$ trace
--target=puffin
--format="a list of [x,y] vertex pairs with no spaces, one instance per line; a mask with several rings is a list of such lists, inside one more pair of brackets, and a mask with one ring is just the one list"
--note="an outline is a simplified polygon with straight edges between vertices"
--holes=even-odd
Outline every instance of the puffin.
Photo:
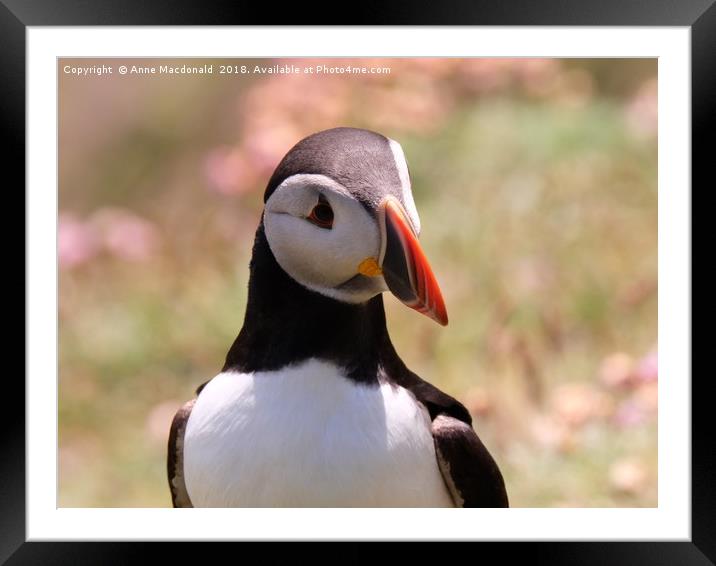
[[404,152],[398,142],[370,130],[342,127],[317,132],[299,141],[282,159],[269,179],[264,196],[264,207],[253,245],[244,324],[229,350],[221,372],[196,390],[196,396],[177,411],[169,433],[167,467],[173,507],[509,507],[505,484],[497,464],[473,428],[470,413],[461,403],[409,370],[395,350],[388,333],[382,293],[389,292],[402,303],[442,325],[448,325],[447,311],[438,283],[418,239],[421,229]]

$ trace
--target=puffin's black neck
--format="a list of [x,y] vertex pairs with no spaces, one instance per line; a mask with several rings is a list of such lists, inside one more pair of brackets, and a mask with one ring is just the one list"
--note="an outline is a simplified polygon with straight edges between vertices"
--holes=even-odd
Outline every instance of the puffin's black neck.
[[244,325],[228,353],[223,371],[251,372],[273,370],[314,357],[331,361],[344,368],[350,378],[364,383],[377,380],[378,366],[386,352],[394,352],[388,336],[382,294],[363,304],[351,304],[340,302],[304,288],[282,270],[270,249],[261,223],[257,231],[251,260],[248,299]]

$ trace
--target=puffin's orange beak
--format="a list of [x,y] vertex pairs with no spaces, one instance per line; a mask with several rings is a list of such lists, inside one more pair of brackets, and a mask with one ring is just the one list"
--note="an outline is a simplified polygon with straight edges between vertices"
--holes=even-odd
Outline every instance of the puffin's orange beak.
[[386,284],[392,293],[406,305],[428,316],[443,326],[447,325],[448,321],[446,309],[439,286],[427,259],[418,241],[417,236],[403,208],[395,198],[389,196],[381,206],[384,251],[381,258],[381,266]]

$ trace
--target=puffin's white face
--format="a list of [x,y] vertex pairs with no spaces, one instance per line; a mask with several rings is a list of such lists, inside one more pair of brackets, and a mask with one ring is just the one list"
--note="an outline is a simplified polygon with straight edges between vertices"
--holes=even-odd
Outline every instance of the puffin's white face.
[[[304,287],[343,302],[361,303],[388,289],[402,302],[443,325],[447,324],[447,314],[438,284],[418,241],[420,223],[413,199],[405,156],[399,144],[378,134],[349,128],[337,128],[306,137],[289,152],[277,169],[285,167],[292,171],[272,191],[265,205],[263,223],[268,244],[279,265],[287,274]],[[316,168],[316,161],[332,174],[310,174],[294,172]],[[326,156],[330,163],[319,163]],[[352,191],[336,179],[341,178]]]
[[314,174],[298,174],[288,178],[279,185],[265,204],[264,222],[268,243],[281,268],[297,281],[309,289],[340,300],[353,303],[363,302],[388,289],[378,267],[381,250],[381,231],[378,221],[346,188],[327,176]]

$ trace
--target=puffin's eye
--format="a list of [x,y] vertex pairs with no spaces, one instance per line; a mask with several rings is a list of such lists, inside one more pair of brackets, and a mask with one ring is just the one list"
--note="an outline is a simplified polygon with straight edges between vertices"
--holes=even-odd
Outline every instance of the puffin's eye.
[[333,210],[327,200],[321,195],[316,205],[312,210],[307,219],[310,222],[321,228],[327,229],[331,229],[333,224],[334,216]]

